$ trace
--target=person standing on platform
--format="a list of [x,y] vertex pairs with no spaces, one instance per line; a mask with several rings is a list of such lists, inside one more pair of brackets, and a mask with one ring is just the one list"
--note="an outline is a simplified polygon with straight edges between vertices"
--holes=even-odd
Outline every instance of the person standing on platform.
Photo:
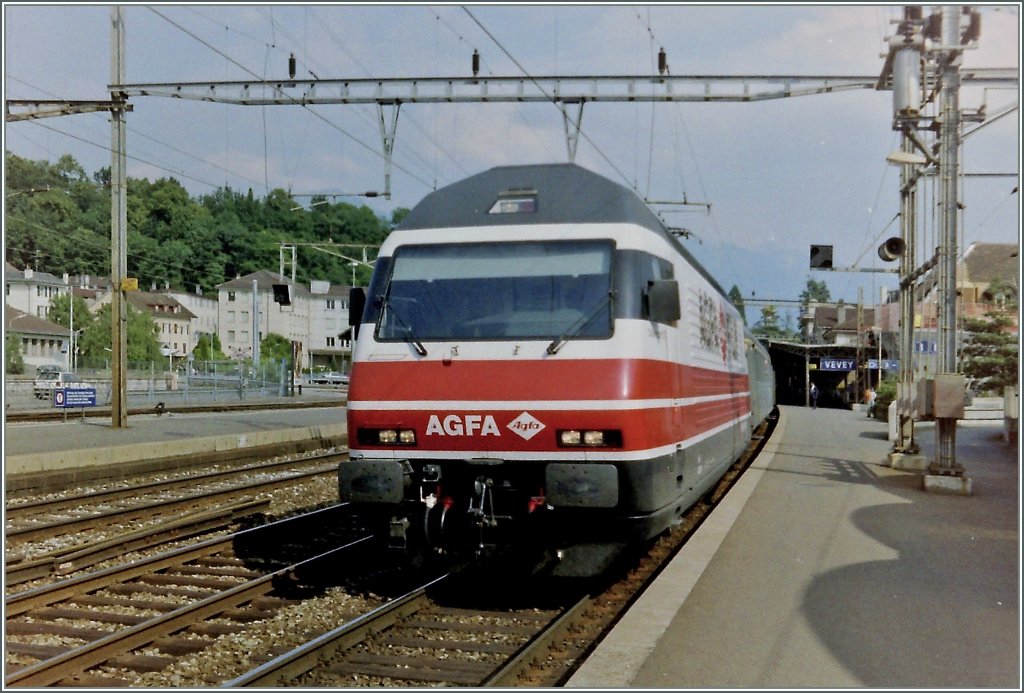
[[875,390],[871,388],[868,388],[865,397],[867,405],[867,417],[870,418],[874,415],[876,403],[877,394]]
[[819,391],[816,385],[812,381],[810,391],[810,398],[812,409],[816,409]]

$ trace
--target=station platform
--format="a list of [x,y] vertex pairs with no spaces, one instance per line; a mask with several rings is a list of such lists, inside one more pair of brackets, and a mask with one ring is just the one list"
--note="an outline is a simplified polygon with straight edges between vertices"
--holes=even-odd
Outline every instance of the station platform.
[[[1002,425],[958,427],[956,455],[973,485],[970,497],[924,490],[922,475],[882,465],[890,449],[886,424],[854,411],[780,406],[781,420],[763,452],[681,551],[569,681],[567,688],[992,688],[1021,689],[1019,448],[1004,441]],[[919,424],[914,430],[924,456],[934,459],[934,424]]]
[[65,422],[4,423],[4,476],[54,471],[234,449],[316,438],[329,439],[344,435],[347,431],[345,409],[338,401],[321,401],[324,405],[311,408],[246,410],[193,413],[167,412],[161,415],[151,414],[129,415],[127,428],[113,428],[110,418],[70,418]]

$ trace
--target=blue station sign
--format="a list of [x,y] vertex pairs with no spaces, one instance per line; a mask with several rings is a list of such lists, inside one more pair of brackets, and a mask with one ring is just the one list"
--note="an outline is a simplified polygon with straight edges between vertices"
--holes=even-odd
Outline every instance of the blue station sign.
[[96,388],[56,388],[53,394],[53,406],[59,408],[89,407],[96,406]]
[[819,358],[819,369],[825,371],[851,371],[855,369],[855,359],[829,358]]
[[[883,370],[892,371],[899,370],[899,361],[891,359],[883,359],[881,362],[881,367]],[[877,370],[879,367],[879,363],[878,359],[869,359],[868,364],[868,370]]]

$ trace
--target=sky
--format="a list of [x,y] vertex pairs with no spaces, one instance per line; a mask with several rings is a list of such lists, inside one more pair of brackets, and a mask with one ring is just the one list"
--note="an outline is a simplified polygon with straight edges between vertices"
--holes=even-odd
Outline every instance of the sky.
[[[657,51],[664,48],[672,75],[878,75],[903,5],[425,5],[224,5],[124,4],[127,84],[286,78],[290,53],[296,57],[297,78],[469,77],[473,50],[481,55],[481,75],[493,76],[651,75],[657,72]],[[833,245],[835,267],[862,270],[892,268],[877,258],[876,246],[899,233],[899,172],[885,157],[899,147],[889,91],[857,90],[746,103],[587,104],[576,163],[630,187],[647,199],[707,203],[660,208],[667,223],[691,232],[684,244],[727,291],[734,284],[747,299],[775,301],[796,328],[795,301],[810,279],[827,282],[833,300],[874,302],[883,290],[897,286],[895,274],[874,271],[810,271],[809,245]],[[127,118],[128,177],[153,179],[175,177],[195,198],[225,187],[262,196],[272,189],[339,195],[384,190],[384,165],[377,113],[373,106],[239,106],[146,96],[134,98]],[[553,104],[490,104],[403,105],[395,138],[391,198],[337,197],[389,217],[395,207],[412,207],[430,191],[495,166],[568,161],[562,119]],[[108,99],[111,74],[110,5],[3,4],[5,99]],[[80,114],[4,124],[4,149],[26,158],[53,162],[68,153],[90,174],[110,165],[110,127],[107,114]],[[963,177],[960,252],[974,242],[1020,242],[1020,205],[1015,176]],[[1020,173],[1020,113],[1015,111],[965,138],[960,162],[965,173]],[[964,67],[1020,67],[1020,4],[978,6],[983,23],[978,47],[964,51]],[[996,111],[1019,100],[1019,88],[962,88],[960,108]],[[927,220],[922,245],[938,244],[936,225]],[[935,186],[929,181],[921,193],[934,199]]]

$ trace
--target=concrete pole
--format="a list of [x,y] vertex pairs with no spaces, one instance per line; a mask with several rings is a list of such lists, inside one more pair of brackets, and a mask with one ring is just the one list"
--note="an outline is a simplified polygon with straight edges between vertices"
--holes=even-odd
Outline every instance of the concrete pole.
[[[960,80],[959,66],[961,61],[960,38],[960,5],[941,6],[943,59],[941,71],[939,164],[940,206],[940,235],[938,271],[939,275],[938,358],[938,375],[956,374],[956,274],[958,218],[959,208],[958,191],[960,128],[959,96]],[[937,416],[936,431],[936,457],[930,469],[931,473],[942,475],[957,475],[955,448],[957,419]]]
[[[916,189],[917,173],[913,164],[904,164],[901,168],[901,235],[906,248],[900,259],[899,275],[901,279],[900,302],[900,342],[899,381],[900,399],[897,406],[898,414],[897,438],[893,451],[906,454],[917,454],[919,449],[914,438],[914,414],[908,405],[912,402],[914,331],[915,310],[914,295],[915,282],[909,281],[909,276],[913,272],[916,255],[916,240],[917,208]],[[904,133],[902,139],[902,151],[910,153],[915,149],[909,137]]]
[[[127,357],[127,308],[122,284],[127,275],[126,263],[127,247],[126,166],[126,145],[125,108],[114,108],[111,112],[112,133],[111,138],[112,162],[111,169],[111,325],[112,361],[111,406],[112,428],[127,428],[127,389],[126,385]],[[123,13],[119,5],[112,8],[112,85],[125,84],[125,43]],[[126,99],[121,92],[111,92],[112,101],[125,103]]]
[[259,310],[258,281],[255,279],[252,280],[252,345],[253,371],[254,377],[259,366],[260,352],[259,354],[260,344],[259,329],[260,325]]
[[71,372],[75,372],[75,360],[74,356],[75,352],[74,310],[73,298],[74,296],[73,287],[69,290],[69,314],[70,334],[69,343],[70,341],[69,356],[69,366],[68,370]]

